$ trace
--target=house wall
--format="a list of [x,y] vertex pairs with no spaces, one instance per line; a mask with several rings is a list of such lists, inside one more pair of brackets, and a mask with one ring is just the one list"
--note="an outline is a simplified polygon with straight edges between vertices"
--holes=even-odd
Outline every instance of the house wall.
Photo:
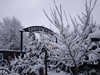
[[3,58],[7,60],[8,60],[8,56],[11,56],[13,59],[15,55],[17,58],[20,54],[20,52],[7,51],[0,51],[0,53],[3,53]]

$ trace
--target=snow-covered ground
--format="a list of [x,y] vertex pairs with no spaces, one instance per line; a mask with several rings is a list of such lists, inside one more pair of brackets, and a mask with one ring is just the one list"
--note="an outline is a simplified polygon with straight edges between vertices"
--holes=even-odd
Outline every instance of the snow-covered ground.
[[48,75],[69,75],[71,74],[66,74],[66,73],[62,71],[58,73],[54,71],[50,71],[49,70]]
[[[72,75],[70,73],[66,73],[62,71],[58,73],[55,71],[50,71],[49,70],[48,75]],[[85,75],[83,74],[77,74],[80,75]]]
[[[69,75],[71,74],[66,74],[66,73],[62,71],[58,73],[57,73],[54,71],[50,71],[49,70],[48,75]],[[20,75],[18,74],[12,73],[11,75]]]

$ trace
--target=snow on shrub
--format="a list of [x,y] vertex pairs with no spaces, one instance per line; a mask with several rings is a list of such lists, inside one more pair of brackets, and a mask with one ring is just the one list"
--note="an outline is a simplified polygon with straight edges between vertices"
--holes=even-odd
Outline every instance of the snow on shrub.
[[19,58],[15,58],[11,65],[12,65],[12,72],[19,73],[17,74],[22,74],[35,75],[39,75],[41,69],[43,71],[44,70],[44,66],[42,61],[41,60],[43,59],[39,59],[35,57],[34,53],[35,52],[30,49],[30,51],[24,55],[24,56],[23,60],[20,55]]
[[39,47],[39,43],[37,39],[34,39],[33,41],[32,39],[26,47],[26,53],[25,53],[23,58],[22,59],[20,55],[17,59],[15,56],[14,60],[11,65],[12,65],[12,71],[10,72],[15,73],[17,73],[21,75],[43,75],[44,71],[44,62],[41,56],[43,55],[40,54],[41,50],[37,47]]

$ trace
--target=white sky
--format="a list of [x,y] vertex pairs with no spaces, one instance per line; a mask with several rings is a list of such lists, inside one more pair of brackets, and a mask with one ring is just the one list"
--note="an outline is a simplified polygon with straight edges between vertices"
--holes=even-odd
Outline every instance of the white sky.
[[[50,12],[50,7],[52,8],[54,7],[53,0],[0,0],[0,21],[2,21],[3,17],[7,16],[12,17],[14,16],[15,17],[21,22],[24,27],[32,26],[37,25],[41,25],[39,26],[43,25],[49,28],[50,28],[50,23],[44,14],[42,9],[44,9],[47,13],[49,16]],[[81,12],[85,12],[85,0],[56,0],[56,3],[59,7],[59,4],[62,4],[63,10],[65,10],[65,11],[67,15],[68,16],[69,16],[69,12],[72,16],[73,17],[78,17],[76,16],[77,14],[81,15]],[[98,0],[96,5],[94,11],[93,10],[94,19],[96,19],[98,24],[100,24],[100,7],[99,9],[100,5],[100,0]],[[53,29],[55,28],[51,27],[52,30],[55,30]],[[93,2],[96,0],[92,0]]]

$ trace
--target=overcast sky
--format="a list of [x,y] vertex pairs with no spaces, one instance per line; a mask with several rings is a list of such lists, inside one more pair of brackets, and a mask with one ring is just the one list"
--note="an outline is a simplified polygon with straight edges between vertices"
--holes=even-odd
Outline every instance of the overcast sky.
[[[42,9],[44,9],[47,13],[49,16],[50,12],[50,7],[52,8],[54,7],[53,0],[0,0],[0,21],[2,21],[2,18],[6,16],[13,17],[13,16],[17,18],[22,24],[25,27],[37,25],[41,25],[39,26],[43,25],[49,28],[50,28],[50,23],[44,14]],[[69,12],[72,16],[73,17],[78,17],[76,16],[77,14],[81,15],[81,12],[85,12],[85,0],[56,0],[56,3],[59,7],[59,4],[62,4],[63,10],[65,10],[65,11],[67,15],[68,16],[69,16]],[[93,13],[94,17],[97,21],[98,24],[100,24],[100,0],[98,0],[94,10]],[[96,0],[91,0],[94,1]]]

